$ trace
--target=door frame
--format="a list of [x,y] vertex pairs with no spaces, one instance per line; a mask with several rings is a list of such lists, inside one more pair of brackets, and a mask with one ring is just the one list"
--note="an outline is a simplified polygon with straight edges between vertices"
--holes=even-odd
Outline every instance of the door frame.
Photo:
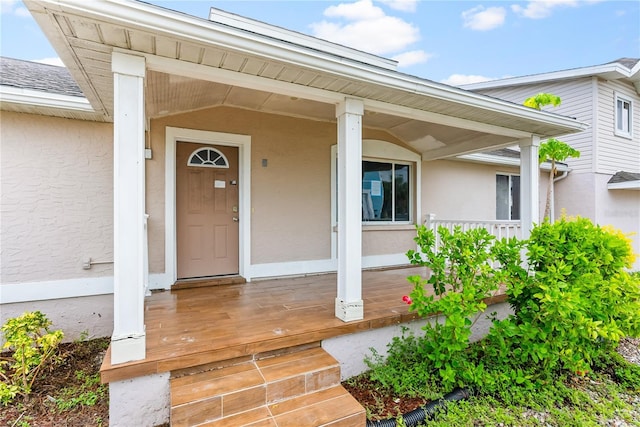
[[165,130],[165,273],[169,282],[165,287],[169,288],[177,279],[177,241],[176,196],[176,150],[177,142],[189,142],[210,145],[232,146],[238,148],[239,204],[240,219],[239,224],[239,274],[248,281],[250,281],[251,227],[251,137],[247,135],[225,133],[192,129],[171,127],[167,126]]

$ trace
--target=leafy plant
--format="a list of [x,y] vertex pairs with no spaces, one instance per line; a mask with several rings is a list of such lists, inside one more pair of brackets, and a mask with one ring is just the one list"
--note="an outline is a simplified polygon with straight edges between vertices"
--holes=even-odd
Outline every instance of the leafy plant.
[[555,224],[545,223],[535,227],[527,244],[529,270],[507,289],[508,299],[515,311],[515,315],[494,324],[484,344],[484,356],[497,361],[502,367],[501,375],[509,381],[517,369],[534,367],[529,376],[525,375],[515,382],[530,384],[547,379],[563,370],[582,376],[590,372],[592,361],[604,352],[609,353],[623,336],[640,336],[640,280],[626,271],[633,259],[631,247],[627,238],[620,233],[593,224],[588,219],[578,218],[571,220],[563,218]]
[[75,376],[81,383],[79,386],[67,387],[62,390],[59,396],[55,400],[57,406],[60,411],[72,409],[78,406],[93,406],[102,398],[106,395],[107,391],[106,385],[100,383],[100,373],[90,375],[82,371],[76,371]]
[[11,402],[16,396],[21,395],[26,398],[29,394],[33,385],[42,369],[49,361],[55,358],[57,348],[63,338],[63,334],[61,330],[52,331],[48,330],[52,323],[44,314],[39,311],[26,312],[20,316],[7,320],[1,329],[4,335],[5,341],[3,349],[13,351],[12,357],[3,358],[0,364],[0,375],[3,379],[0,383],[0,401],[4,404]]
[[534,96],[528,98],[524,101],[523,105],[539,110],[543,107],[548,105],[552,105],[555,107],[561,105],[561,99],[560,97],[550,93],[539,93]]

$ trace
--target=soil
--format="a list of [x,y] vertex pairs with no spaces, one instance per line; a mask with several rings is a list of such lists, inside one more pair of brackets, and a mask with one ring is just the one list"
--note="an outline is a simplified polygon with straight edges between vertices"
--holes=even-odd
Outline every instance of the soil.
[[[15,427],[85,427],[89,426],[104,427],[108,426],[109,407],[107,385],[94,385],[89,391],[99,396],[94,405],[78,405],[62,412],[55,402],[64,399],[63,390],[73,387],[79,389],[84,380],[78,379],[77,371],[89,375],[97,375],[109,341],[108,337],[94,340],[62,344],[60,348],[61,361],[53,365],[49,365],[35,384],[28,400],[18,398],[8,406],[0,407],[0,426]],[[347,381],[342,384],[367,410],[368,417],[373,420],[393,418],[400,414],[404,414],[428,403],[422,398],[399,398],[385,391],[365,376],[360,377]],[[640,364],[640,339],[622,339],[618,351],[632,363]]]
[[367,418],[373,421],[377,421],[391,418],[395,418],[399,415],[405,414],[428,403],[426,399],[418,397],[406,397],[400,398],[379,386],[380,385],[368,378],[366,374],[361,375],[342,383],[343,387],[367,410]]
[[[101,338],[94,340],[61,344],[59,348],[60,360],[56,363],[47,364],[33,386],[33,390],[28,399],[18,397],[7,406],[1,407],[0,412],[0,426],[15,427],[65,427],[108,426],[109,403],[108,398],[108,386],[96,384],[89,388],[81,388],[85,381],[83,376],[76,373],[81,372],[89,376],[96,375],[99,371],[106,350],[109,344],[109,338]],[[72,408],[65,410],[59,410],[57,402],[63,401],[67,402],[72,398],[64,393],[64,389],[68,390],[72,387],[98,397],[94,405],[79,404]],[[3,359],[9,354],[2,354]]]
[[[393,394],[368,378],[366,374],[361,375],[344,381],[342,384],[349,392],[363,407],[367,409],[367,418],[374,421],[392,418],[396,418],[399,414],[405,414],[424,405],[429,402],[421,398],[414,398],[400,397]],[[640,339],[623,338],[620,342],[617,350],[628,362],[640,365]]]

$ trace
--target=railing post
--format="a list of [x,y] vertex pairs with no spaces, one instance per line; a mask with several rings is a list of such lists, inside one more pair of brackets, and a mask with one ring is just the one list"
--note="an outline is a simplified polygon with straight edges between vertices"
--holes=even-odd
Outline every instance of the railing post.
[[435,225],[434,223],[436,216],[435,214],[431,213],[430,213],[426,215],[425,224],[425,226],[429,229],[435,229]]

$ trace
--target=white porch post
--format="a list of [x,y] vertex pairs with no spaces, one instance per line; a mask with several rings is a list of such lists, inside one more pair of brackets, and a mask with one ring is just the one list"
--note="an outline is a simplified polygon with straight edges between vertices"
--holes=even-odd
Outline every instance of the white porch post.
[[539,206],[539,164],[538,155],[540,142],[538,136],[533,136],[529,139],[520,141],[520,157],[521,161],[520,172],[521,177],[520,182],[521,186],[520,191],[520,201],[522,234],[522,238],[527,239],[530,235],[534,223],[538,225],[540,221]]
[[354,99],[347,99],[338,105],[336,110],[338,134],[338,255],[337,294],[335,308],[335,316],[344,321],[358,320],[363,318],[362,284],[362,273],[361,269],[362,261],[362,200],[362,116],[364,112],[364,106],[362,101]]
[[144,290],[145,194],[144,120],[144,95],[145,61],[143,57],[114,52],[112,56],[112,69],[114,76],[114,328],[111,345],[111,364],[117,364],[145,358]]

